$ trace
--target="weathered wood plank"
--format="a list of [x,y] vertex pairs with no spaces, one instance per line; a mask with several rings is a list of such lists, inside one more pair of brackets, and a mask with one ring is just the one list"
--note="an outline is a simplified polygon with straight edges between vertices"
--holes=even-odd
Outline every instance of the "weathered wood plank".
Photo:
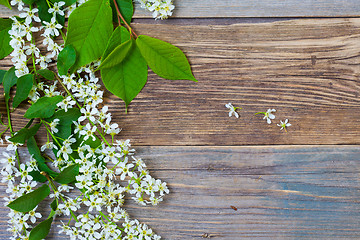
[[[133,25],[138,33],[147,34],[175,44],[185,51],[192,65],[195,76],[200,82],[163,80],[151,73],[147,85],[130,106],[129,113],[125,115],[124,104],[118,99],[108,94],[106,98],[115,121],[123,128],[122,138],[132,138],[137,145],[217,145],[286,144],[360,144],[360,139],[357,134],[360,130],[360,120],[357,114],[360,110],[359,92],[360,88],[360,19],[348,19],[304,19],[266,23],[238,23],[234,20],[222,25],[207,25],[203,20],[201,25],[197,25],[197,21],[180,21],[184,25],[177,25],[178,21],[162,22],[142,21]],[[275,124],[269,125],[260,117],[253,114],[269,108],[274,108],[278,110]],[[244,109],[240,111],[241,119],[229,118],[224,104],[229,102]],[[280,131],[276,123],[287,118],[293,124],[287,133]],[[25,110],[16,110],[14,117],[18,129],[27,123],[21,118]],[[11,65],[8,58],[0,62],[0,68],[6,68]],[[5,113],[4,99],[0,104],[0,112]]]
[[[301,1],[295,0],[284,0],[280,1],[276,0],[246,0],[241,1],[235,0],[177,0],[174,1],[176,8],[173,17],[183,18],[210,17],[339,17],[360,16],[360,7],[357,0],[344,0],[340,1],[326,0],[305,0]],[[152,15],[140,8],[138,2],[136,5],[135,17],[140,18],[151,18]],[[14,13],[5,7],[0,6],[0,12],[2,17],[7,17],[13,15]]]
[[[139,153],[146,161],[152,175],[168,182],[171,192],[158,207],[142,207],[135,205],[131,199],[126,207],[131,215],[148,224],[165,239],[202,239],[202,234],[207,233],[214,239],[360,239],[360,217],[359,192],[360,146],[317,146],[311,147],[293,146],[287,147],[136,147]],[[3,227],[6,220],[6,208],[0,207],[0,222]],[[0,239],[9,239],[9,234],[1,230]],[[0,196],[4,196],[4,185],[1,185]],[[53,239],[64,239],[53,232]],[[230,206],[236,206],[236,212]]]

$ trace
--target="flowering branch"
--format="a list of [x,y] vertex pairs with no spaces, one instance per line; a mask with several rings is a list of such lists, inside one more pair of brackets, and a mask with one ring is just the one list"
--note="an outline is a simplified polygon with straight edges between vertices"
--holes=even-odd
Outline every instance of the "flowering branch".
[[[141,47],[132,53],[135,39],[146,46],[154,40],[142,35],[137,35],[125,20],[133,16],[127,13],[122,14],[116,0],[114,4],[119,24],[123,21],[129,32],[123,28],[113,29],[109,0],[80,0],[69,6],[67,1],[57,1],[39,0],[28,6],[21,0],[11,1],[20,10],[20,18],[13,18],[3,21],[9,28],[4,28],[9,35],[9,53],[15,66],[7,71],[3,78],[8,120],[8,125],[3,124],[10,132],[8,149],[10,153],[4,153],[2,173],[3,180],[8,182],[8,195],[5,199],[11,212],[11,230],[15,238],[33,238],[39,231],[44,235],[35,238],[45,238],[55,215],[64,215],[69,217],[68,223],[60,226],[61,230],[72,239],[116,239],[120,238],[161,239],[147,225],[131,218],[123,207],[126,194],[130,194],[139,205],[157,205],[169,191],[166,183],[152,177],[146,168],[146,164],[141,158],[137,158],[129,140],[116,140],[121,130],[117,124],[112,122],[112,116],[107,106],[103,106],[103,91],[94,70],[101,64],[97,59],[115,66],[121,64],[123,60],[140,62],[142,67],[135,72],[147,72],[147,65],[151,66],[156,73],[159,64],[149,59],[147,55],[141,53]],[[126,51],[121,47],[123,42],[115,42],[113,49],[105,49],[107,42],[103,43],[103,49],[80,48],[86,53],[78,51],[79,46],[71,42],[74,31],[76,36],[82,28],[78,27],[84,20],[98,17],[99,32],[89,31],[83,36],[88,39],[106,36],[120,33],[129,37],[130,45]],[[28,124],[18,132],[13,131],[9,101],[11,99],[10,90],[15,81],[16,91],[12,106],[13,110],[28,98],[31,105],[23,117],[30,119]],[[153,1],[145,2],[141,0],[158,18],[165,18],[172,14],[172,2]],[[37,206],[47,197],[53,199],[50,216],[44,221],[38,224],[37,220],[43,216],[37,212]],[[188,64],[185,55],[172,45],[155,39],[161,47],[182,58],[181,64]],[[46,129],[47,142],[40,147],[34,138],[41,127]],[[31,159],[20,159],[17,148],[26,143]],[[42,52],[35,44],[36,32],[41,32],[42,43],[48,51]],[[83,62],[78,62],[93,52],[103,52],[108,50],[108,56],[96,56]],[[196,80],[190,71],[178,73],[177,79]],[[49,71],[48,65],[57,59],[57,72]],[[74,189],[79,189],[82,193],[73,199],[68,193]],[[112,69],[108,66],[100,71],[104,81],[110,80],[105,69]],[[63,31],[66,14],[70,15],[66,36]],[[96,9],[100,12],[92,17],[88,8]],[[66,39],[65,45],[56,42],[56,37]],[[176,68],[179,62],[171,62],[168,68]],[[117,52],[120,48],[123,58],[119,60]],[[86,210],[87,214],[78,214],[81,208]],[[49,150],[53,152],[54,157],[47,156]],[[163,76],[173,79],[175,76]],[[159,12],[160,8],[167,11]],[[130,102],[125,98],[126,104]]]

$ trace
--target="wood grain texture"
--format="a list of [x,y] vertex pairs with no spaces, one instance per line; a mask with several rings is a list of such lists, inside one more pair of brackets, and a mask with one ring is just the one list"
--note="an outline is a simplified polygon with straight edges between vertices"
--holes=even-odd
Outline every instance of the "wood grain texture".
[[[225,145],[300,144],[359,144],[360,120],[358,116],[360,109],[359,91],[360,87],[360,19],[346,18],[344,19],[303,19],[262,23],[241,23],[241,19],[235,19],[219,25],[207,24],[203,20],[199,26],[197,20],[160,22],[144,21],[133,24],[137,32],[159,38],[174,44],[182,49],[189,58],[194,73],[199,82],[163,80],[151,73],[147,85],[130,106],[129,113],[125,114],[124,105],[119,99],[107,93],[106,98],[114,119],[123,129],[121,137],[132,139],[136,145]],[[275,123],[268,125],[256,112],[265,111],[269,108],[277,108]],[[224,104],[229,102],[244,109],[240,110],[241,119],[229,118]],[[24,126],[27,122],[21,117],[24,113],[24,107],[14,113],[14,119],[17,124],[16,129]],[[276,124],[287,117],[292,124],[287,133],[280,131]],[[8,68],[11,64],[8,58],[0,62],[0,68]],[[0,103],[0,112],[5,113],[4,99]]]
[[[360,16],[360,7],[357,0],[344,0],[340,1],[328,0],[304,0],[300,1],[296,0],[241,0],[243,1],[235,0],[174,0],[175,7],[174,16],[172,17],[185,18],[195,18],[200,17],[204,18],[221,17],[325,17],[339,17]],[[135,18],[151,18],[151,14],[148,12],[140,8],[139,4],[135,0],[136,4]],[[14,15],[14,11],[12,11],[3,6],[0,6],[1,17],[6,17]]]
[[[238,239],[360,239],[360,208],[359,201],[360,171],[360,146],[316,146],[312,147],[296,146],[288,147],[137,147],[138,154],[145,160],[152,175],[167,182],[171,192],[158,207],[143,207],[136,205],[129,198],[126,208],[131,216],[146,223],[165,239],[201,239],[205,232],[213,239],[233,240]],[[0,207],[0,225],[5,229],[6,208]],[[63,235],[59,237],[53,229],[50,239],[66,239]],[[9,234],[5,231],[0,231],[0,239],[9,239]],[[0,198],[5,196],[4,185],[0,185]],[[235,206],[237,211],[232,210],[231,206]]]

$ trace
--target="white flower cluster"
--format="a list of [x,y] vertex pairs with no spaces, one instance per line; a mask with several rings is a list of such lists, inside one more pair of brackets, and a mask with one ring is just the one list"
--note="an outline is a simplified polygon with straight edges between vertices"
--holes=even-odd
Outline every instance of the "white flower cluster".
[[[129,140],[122,141],[114,139],[121,130],[117,124],[111,122],[112,118],[107,106],[100,106],[103,102],[103,91],[93,70],[100,64],[95,63],[77,70],[77,74],[58,76],[58,80],[51,85],[47,85],[41,82],[34,86],[29,95],[30,101],[35,102],[42,96],[52,97],[63,94],[65,99],[56,105],[66,112],[75,107],[80,109],[81,116],[74,122],[75,128],[74,133],[66,139],[55,136],[58,131],[59,119],[55,119],[50,122],[41,121],[47,130],[48,141],[41,147],[41,151],[54,150],[57,158],[52,159],[52,165],[60,170],[75,164],[79,164],[79,174],[74,185],[60,185],[55,182],[50,184],[53,193],[49,196],[59,202],[56,215],[65,215],[74,220],[60,226],[61,230],[72,239],[161,239],[148,226],[130,218],[126,211],[122,208],[126,193],[131,194],[133,199],[141,205],[151,204],[156,205],[163,200],[163,196],[169,192],[166,183],[150,176],[143,159],[135,157],[135,151],[132,147]],[[25,21],[12,18],[14,22],[11,31],[11,46],[15,49],[11,55],[16,69],[16,73],[18,77],[30,72],[27,62],[32,59],[33,66],[29,68],[33,71],[37,64],[44,69],[48,67],[48,63],[57,58],[63,46],[58,44],[52,39],[62,34],[62,26],[56,22],[56,14],[67,15],[86,0],[81,0],[64,10],[65,3],[60,1],[53,4],[49,11],[53,16],[50,22],[43,22],[44,26],[34,27],[33,22],[41,22],[37,15],[38,8],[25,8],[22,0],[12,0],[11,5],[18,5],[18,9],[23,12],[19,15]],[[10,143],[7,148],[13,155],[6,153],[1,161],[4,165],[1,170],[2,182],[8,182],[6,204],[25,194],[33,191],[37,185],[30,173],[38,170],[37,163],[31,156],[30,161],[21,164],[18,157],[15,153],[19,144]],[[43,217],[34,209],[26,214],[10,210],[9,217],[10,230],[13,234],[13,239],[27,239],[29,232],[34,226],[37,218]],[[43,42],[50,54],[42,55],[36,46],[33,32],[42,31]],[[71,198],[68,193],[75,188],[81,189],[81,195]],[[85,208],[87,213],[76,216],[77,210]],[[62,84],[66,94],[57,89],[58,84]],[[51,136],[54,142],[50,141]]]
[[[32,8],[32,9],[24,7],[24,2],[21,0],[12,0],[10,5],[17,6],[19,11],[23,11],[19,15],[22,20],[12,17],[13,23],[12,28],[9,32],[11,38],[10,45],[14,50],[11,54],[12,58],[16,71],[16,76],[20,77],[29,73],[29,69],[27,65],[29,56],[33,58],[33,65],[40,65],[41,69],[46,69],[49,63],[57,59],[59,52],[63,49],[63,45],[60,45],[54,41],[54,38],[59,36],[61,33],[62,25],[58,23],[56,16],[63,16],[66,14],[68,17],[74,9],[87,1],[88,0],[79,0],[72,5],[63,10],[65,2],[61,1],[53,3],[52,6],[48,11],[52,16],[50,22],[42,21],[43,26],[35,26],[34,22],[39,24],[41,21],[37,14],[39,10],[36,8]],[[43,36],[43,44],[47,49],[47,54],[45,55],[41,54],[39,48],[36,47],[34,38],[32,34],[38,32],[43,29],[42,38]]]
[[[24,8],[24,3],[19,0],[14,0],[10,2],[13,5],[18,5],[19,11],[23,11],[19,15],[22,20],[12,17],[13,23],[12,28],[9,32],[11,38],[10,45],[14,50],[11,54],[16,71],[16,76],[18,77],[30,73],[27,64],[29,56],[33,58],[33,64],[39,64],[41,68],[45,69],[51,61],[57,57],[58,53],[62,50],[62,46],[58,45],[52,38],[59,36],[62,26],[56,22],[56,14],[64,15],[64,12],[59,8],[65,4],[64,2],[55,3],[53,7],[49,9],[49,13],[54,14],[50,22],[43,21],[43,26],[34,26],[34,22],[37,23],[41,22],[40,18],[35,14],[39,13],[37,8]],[[35,40],[33,37],[33,33],[41,31],[39,30],[43,30],[42,36],[43,38],[43,44],[46,46],[49,53],[46,55],[42,55],[39,49],[35,44]]]
[[[10,155],[5,152],[1,161],[3,167],[1,170],[2,179],[2,183],[7,183],[7,187],[6,192],[8,196],[4,198],[6,206],[10,202],[23,195],[32,192],[37,185],[37,183],[29,173],[35,170],[38,171],[37,163],[31,156],[30,161],[25,163],[21,163],[20,166],[17,166],[17,161],[15,155]],[[42,216],[40,213],[36,212],[36,208],[27,213],[23,213],[10,210],[8,223],[10,224],[10,228],[8,228],[8,231],[12,232],[13,236],[11,239],[17,239],[22,236],[28,236],[29,232],[28,230],[31,226],[31,224],[36,224],[36,218],[41,218]],[[10,143],[7,148],[8,151],[12,152],[17,149],[17,145]]]
[[173,4],[172,0],[137,0],[141,5],[141,7],[150,11],[153,12],[152,17],[156,19],[165,19],[172,15],[173,11],[175,7]]

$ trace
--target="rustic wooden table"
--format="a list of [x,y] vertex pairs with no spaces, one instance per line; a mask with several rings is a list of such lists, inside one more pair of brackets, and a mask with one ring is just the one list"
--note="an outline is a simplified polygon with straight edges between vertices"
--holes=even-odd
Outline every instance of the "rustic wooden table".
[[[146,223],[165,239],[201,239],[207,236],[214,239],[360,239],[360,147],[360,54],[360,5],[357,0],[332,1],[328,0],[249,0],[174,0],[177,8],[174,18],[164,21],[153,21],[148,14],[137,9],[133,26],[139,32],[162,39],[180,47],[187,55],[198,83],[163,80],[151,73],[147,85],[131,105],[128,114],[124,114],[124,104],[118,99],[107,94],[109,105],[117,123],[123,128],[122,137],[132,139],[134,145],[149,167],[152,175],[167,181],[171,192],[158,207],[139,207],[129,200],[127,205],[130,215]],[[277,108],[277,120],[288,118],[293,125],[286,134],[273,124],[269,126],[261,117],[253,114],[269,108]],[[10,235],[6,231],[7,209],[0,206],[0,239],[8,239]],[[242,107],[239,119],[229,118],[224,104],[230,102]],[[26,124],[22,117],[24,110],[17,110],[15,120],[19,128]],[[0,69],[10,68],[10,58],[0,61]],[[0,7],[0,17],[7,17],[15,13]],[[50,239],[66,239],[53,230]],[[5,196],[5,185],[0,185],[0,198]],[[5,112],[4,99],[0,100],[0,111]]]

